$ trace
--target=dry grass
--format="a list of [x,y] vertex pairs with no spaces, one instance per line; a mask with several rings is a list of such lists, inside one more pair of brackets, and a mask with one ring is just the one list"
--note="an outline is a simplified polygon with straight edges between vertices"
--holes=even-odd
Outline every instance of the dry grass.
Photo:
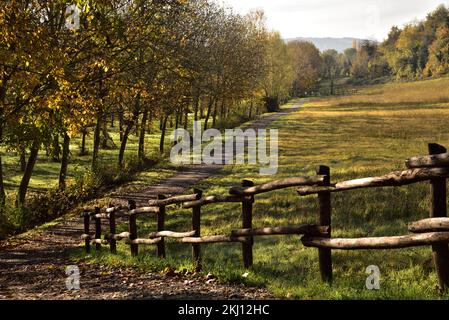
[[361,90],[359,95],[338,97],[333,99],[327,100],[330,103],[335,105],[344,106],[368,104],[392,106],[410,104],[426,104],[445,103],[449,102],[449,77],[437,79],[397,84],[398,83],[392,83],[378,86],[366,87],[362,90]]

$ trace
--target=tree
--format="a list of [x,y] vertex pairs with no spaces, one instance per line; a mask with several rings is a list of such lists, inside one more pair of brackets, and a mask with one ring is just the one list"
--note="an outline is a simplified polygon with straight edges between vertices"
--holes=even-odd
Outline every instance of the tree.
[[290,92],[294,77],[292,59],[288,52],[288,48],[278,32],[273,32],[268,35],[268,43],[269,41],[267,57],[267,73],[265,81],[263,81],[263,85],[265,94],[265,99],[269,99],[272,98],[275,102],[276,106],[288,97]]
[[423,65],[423,61],[420,60],[420,51],[422,43],[423,34],[419,27],[415,25],[408,25],[402,32],[400,36],[396,45],[397,53],[394,62],[393,67],[395,70],[395,72],[399,78],[404,77],[412,78],[418,76],[425,65]]
[[342,57],[341,63],[342,65],[342,75],[345,76],[350,76],[351,74],[351,70],[353,66],[355,60],[357,56],[357,49],[353,48],[349,48],[345,50],[344,51]]
[[330,80],[330,94],[333,95],[335,94],[334,85],[335,78],[337,77],[342,67],[339,62],[338,56],[339,56],[337,51],[330,49],[332,50],[327,50],[322,53],[321,58],[322,56],[323,66],[323,73],[324,77]]
[[387,38],[381,45],[379,50],[381,53],[380,57],[383,59],[384,73],[387,68],[397,78],[413,78],[423,76],[427,76],[441,74],[437,71],[440,60],[445,60],[442,56],[436,57],[435,52],[438,51],[444,55],[438,46],[445,46],[440,40],[447,36],[439,28],[449,27],[449,10],[446,6],[442,5],[435,10],[427,15],[425,20],[406,25],[402,30],[395,26],[391,30]]
[[289,53],[292,59],[294,74],[294,79],[292,87],[292,94],[295,96],[301,96],[315,90],[317,82],[319,79],[322,65],[322,61],[319,50],[310,42],[294,41],[288,44]]
[[[138,157],[145,161],[145,136],[148,124],[157,119],[161,120],[160,150],[163,150],[166,132],[172,125],[188,127],[189,113],[193,110],[195,120],[206,117],[205,128],[211,120],[214,127],[220,119],[224,124],[232,115],[243,119],[254,115],[254,105],[259,113],[262,97],[273,96],[278,102],[287,98],[293,81],[293,59],[287,46],[278,35],[267,32],[263,11],[256,11],[244,16],[236,14],[209,0],[188,1],[184,0],[76,0],[79,16],[79,28],[71,29],[66,27],[67,8],[73,4],[73,0],[4,0],[0,9],[0,148],[18,152],[22,161],[23,176],[17,192],[17,205],[24,206],[28,188],[40,151],[44,150],[60,162],[59,189],[66,189],[70,158],[70,139],[76,135],[82,135],[82,151],[84,155],[88,131],[93,128],[93,144],[91,168],[94,173],[99,169],[101,147],[107,145],[109,120],[119,118],[120,136],[119,167],[123,166],[129,137],[134,131],[139,137]],[[306,57],[297,54],[297,62],[309,68],[306,73],[307,79],[301,79],[303,88],[313,87],[318,76],[319,52],[310,44],[305,46]],[[0,206],[5,203],[2,166],[0,153]],[[296,68],[298,77],[302,76],[302,68]]]
[[[54,90],[61,78],[61,70],[58,66],[62,56],[58,46],[54,46],[55,39],[49,37],[54,26],[45,24],[45,10],[38,1],[30,1],[24,2],[9,0],[0,9],[1,48],[0,53],[1,62],[0,67],[1,80],[0,89],[1,102],[0,115],[0,145],[6,144],[9,148],[23,152],[24,148],[29,147],[31,152],[18,192],[17,201],[19,205],[23,202],[41,143],[48,135],[50,131],[54,114],[52,108],[54,104],[49,96]],[[3,173],[0,169],[0,199],[2,206],[5,201],[3,182]]]
[[429,49],[429,57],[424,74],[428,76],[440,76],[445,74],[449,72],[449,27],[445,26],[441,26],[436,33],[436,38],[432,44]]

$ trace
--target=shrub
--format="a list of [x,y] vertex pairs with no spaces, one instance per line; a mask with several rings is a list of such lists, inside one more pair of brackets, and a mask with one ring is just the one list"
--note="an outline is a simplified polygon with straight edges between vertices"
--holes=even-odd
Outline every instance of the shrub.
[[[63,215],[69,210],[78,204],[95,198],[102,189],[121,183],[127,182],[131,179],[136,169],[134,162],[127,164],[123,170],[119,170],[116,166],[103,166],[94,171],[86,170],[82,172],[76,171],[74,179],[68,180],[68,187],[64,190],[54,189],[43,193],[35,194],[28,199],[26,207],[15,208],[6,206],[0,213],[0,239],[5,238],[10,235],[20,233],[40,225],[51,221]],[[8,201],[8,203],[14,203],[14,201]]]
[[278,98],[274,97],[265,97],[264,100],[268,112],[278,112],[280,108],[280,103]]
[[15,228],[14,223],[11,219],[14,215],[11,214],[11,208],[7,207],[0,207],[0,239],[4,239],[10,234],[14,232]]

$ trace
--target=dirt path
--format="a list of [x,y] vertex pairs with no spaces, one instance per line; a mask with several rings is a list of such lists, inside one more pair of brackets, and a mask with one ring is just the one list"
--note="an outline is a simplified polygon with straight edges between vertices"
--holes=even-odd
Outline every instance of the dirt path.
[[[210,276],[190,274],[168,274],[146,273],[134,268],[123,268],[88,264],[82,261],[76,265],[80,268],[81,290],[69,291],[66,287],[66,267],[72,264],[69,259],[69,252],[80,244],[79,238],[83,231],[83,225],[78,217],[71,217],[60,223],[45,230],[24,235],[0,243],[0,299],[267,299],[273,297],[266,290],[233,285],[220,285]],[[159,194],[182,194],[199,182],[217,173],[222,166],[196,165],[198,166],[188,166],[171,177],[157,184],[139,191],[116,197],[120,199],[133,199],[139,204],[144,204],[147,200],[155,197]],[[262,129],[284,116],[299,109],[300,103],[291,108],[259,119],[244,128]]]
[[[158,194],[173,195],[183,194],[201,181],[210,177],[217,173],[223,167],[219,165],[193,165],[189,166],[185,166],[181,171],[169,178],[159,183],[139,191],[118,196],[115,198],[125,200],[134,200],[139,205],[145,205],[149,199],[155,198]],[[267,127],[273,122],[286,115],[299,109],[301,103],[297,103],[294,107],[288,109],[284,109],[277,113],[272,114],[253,121],[251,124],[242,126],[242,129],[263,129]]]

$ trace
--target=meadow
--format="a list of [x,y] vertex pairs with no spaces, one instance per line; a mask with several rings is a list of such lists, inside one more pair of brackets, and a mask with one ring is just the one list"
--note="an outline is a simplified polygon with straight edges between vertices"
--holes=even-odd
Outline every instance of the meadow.
[[[108,128],[108,133],[117,147],[99,150],[99,167],[94,173],[91,168],[93,143],[93,128],[89,128],[86,140],[86,154],[81,155],[81,136],[75,136],[71,138],[67,182],[68,188],[63,192],[58,192],[58,184],[61,165],[60,161],[56,161],[43,150],[39,153],[35,168],[31,177],[27,200],[27,208],[17,209],[15,205],[16,196],[23,174],[20,168],[20,157],[16,152],[2,148],[3,171],[7,200],[5,210],[0,213],[0,239],[23,232],[48,222],[63,215],[84,201],[94,199],[111,190],[125,188],[129,190],[138,189],[151,184],[173,174],[178,168],[174,165],[165,161],[166,153],[159,153],[160,131],[156,123],[151,128],[145,139],[146,160],[143,164],[138,158],[138,151],[139,137],[135,134],[130,134],[125,154],[123,167],[119,168],[118,161],[120,138],[117,122],[113,126]],[[169,135],[165,140],[165,151],[169,149],[170,143]]]
[[[42,150],[39,155],[37,163],[30,182],[30,187],[31,193],[44,191],[57,188],[60,168],[60,161],[54,161]],[[86,140],[86,155],[80,155],[81,147],[81,135],[76,136],[71,139],[70,150],[71,155],[70,158],[68,172],[68,179],[73,180],[81,177],[90,169],[92,158],[91,152],[93,147],[93,128],[89,128]],[[3,150],[4,172],[4,177],[6,190],[9,195],[13,196],[22,178],[22,172],[20,171],[19,156],[16,152]],[[114,127],[108,128],[109,134],[118,148],[100,149],[99,160],[101,166],[117,167],[119,148],[119,139],[118,124],[116,122]],[[145,147],[147,152],[147,157],[156,161],[160,160],[159,147],[160,132],[155,124],[151,129],[151,133],[146,135]],[[125,163],[137,162],[138,146],[138,136],[134,134],[130,135],[125,156]],[[166,145],[169,146],[169,136],[166,140]]]
[[[240,184],[242,179],[249,179],[258,184],[276,179],[314,174],[316,165],[330,165],[332,181],[336,181],[380,175],[405,168],[404,161],[411,156],[427,154],[427,143],[433,142],[449,146],[449,78],[416,82],[371,86],[360,89],[357,95],[311,99],[298,111],[272,124],[271,128],[279,128],[280,154],[278,175],[266,177],[257,175],[259,168],[254,166],[227,166],[218,175],[204,181],[199,186],[207,195],[226,194],[229,188]],[[303,247],[298,236],[256,238],[254,248],[254,267],[248,272],[242,267],[240,246],[235,244],[203,246],[204,273],[212,272],[221,282],[238,283],[266,287],[279,298],[298,299],[448,299],[449,295],[439,295],[430,247],[385,251],[357,251],[353,252],[333,251],[335,281],[330,285],[321,282],[318,265],[317,250]],[[351,191],[333,195],[333,237],[385,236],[407,234],[407,223],[429,217],[429,183],[421,183],[406,187]],[[254,227],[282,226],[317,222],[317,196],[299,197],[293,188],[257,196],[254,211]],[[136,265],[146,270],[165,272],[172,269],[181,270],[192,268],[190,246],[167,241],[167,260],[156,259],[155,248],[147,248],[137,257],[130,257],[128,245],[120,244],[118,256],[110,255],[107,251],[93,252],[88,259],[93,263]],[[202,218],[202,235],[226,234],[240,226],[240,206],[231,204],[204,207]],[[168,211],[166,229],[183,231],[190,230],[190,211],[175,208]],[[381,273],[381,290],[367,290],[365,284],[367,276],[365,269],[371,265],[379,266]],[[142,234],[156,230],[156,221],[147,220],[138,225]],[[86,258],[82,248],[73,253],[74,260]],[[121,225],[119,231],[125,231],[128,225]]]

